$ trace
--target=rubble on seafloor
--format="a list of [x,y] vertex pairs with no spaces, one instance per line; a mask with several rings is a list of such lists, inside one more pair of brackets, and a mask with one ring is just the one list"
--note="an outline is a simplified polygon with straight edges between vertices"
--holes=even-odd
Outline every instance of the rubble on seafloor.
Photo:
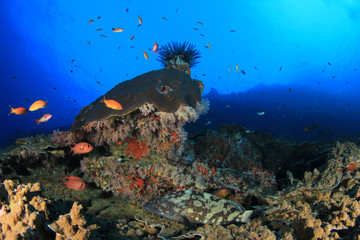
[[[66,150],[63,157],[59,157],[56,164],[46,164],[46,154],[35,164],[11,150],[2,153],[1,169],[3,178],[12,180],[4,180],[1,185],[0,214],[0,239],[171,239],[341,239],[360,239],[359,223],[360,209],[360,149],[357,142],[299,143],[289,142],[272,138],[259,132],[246,133],[241,126],[227,125],[190,138],[185,143],[183,155],[175,162],[156,159],[142,158],[138,160],[112,155],[110,150],[101,149],[84,157],[72,156]],[[141,205],[155,196],[159,196],[185,189],[192,189],[207,192],[239,203],[248,210],[258,210],[265,213],[248,223],[234,223],[227,225],[189,225],[172,221],[153,214],[142,209]],[[81,192],[66,189],[61,182],[62,176],[69,173],[80,176],[88,182],[88,188]],[[26,176],[19,174],[14,166],[23,165],[30,172]],[[39,136],[37,141],[22,139],[17,142],[34,142],[30,149],[34,149],[40,138],[47,139],[51,136]],[[295,175],[291,167],[294,163],[304,171],[300,178],[300,171]],[[66,149],[66,147],[43,147],[43,152]],[[227,168],[228,164],[233,167],[237,160],[242,161],[237,169]],[[200,151],[199,143],[206,149],[213,149],[213,155],[207,150]],[[113,192],[112,196],[104,193],[102,189]],[[267,168],[274,157],[272,168]],[[285,164],[285,158],[291,156]]]

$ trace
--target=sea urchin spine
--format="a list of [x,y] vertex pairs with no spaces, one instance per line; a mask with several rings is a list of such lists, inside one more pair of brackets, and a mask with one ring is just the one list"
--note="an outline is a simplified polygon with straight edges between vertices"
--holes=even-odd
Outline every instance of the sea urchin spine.
[[167,44],[160,47],[159,52],[159,56],[158,61],[160,61],[165,68],[170,68],[177,69],[182,66],[184,65],[188,68],[190,68],[194,66],[198,63],[197,59],[200,58],[200,52],[195,48],[196,46],[185,41],[185,42],[181,43],[172,41],[171,43],[167,43]]

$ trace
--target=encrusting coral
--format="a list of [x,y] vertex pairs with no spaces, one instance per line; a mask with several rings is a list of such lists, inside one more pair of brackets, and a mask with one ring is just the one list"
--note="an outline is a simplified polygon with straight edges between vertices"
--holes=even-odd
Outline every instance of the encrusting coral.
[[54,209],[53,201],[40,196],[41,187],[39,183],[23,185],[17,184],[10,180],[5,180],[0,186],[0,203],[1,207],[0,214],[0,239],[52,239],[52,234],[51,230],[56,233],[56,239],[90,239],[92,231],[97,229],[96,225],[87,226],[83,215],[81,212],[82,206],[75,202],[69,214],[62,215],[53,223],[48,225],[48,221],[53,221],[54,217],[54,213],[59,211]]
[[21,164],[29,166],[41,162],[48,165],[53,165],[59,159],[65,157],[65,153],[63,149],[59,149],[59,144],[51,141],[51,136],[42,134],[34,137],[33,136],[25,138],[21,138],[16,140],[15,145],[12,149],[1,156],[1,159],[6,160],[12,159]]
[[276,182],[272,173],[260,168],[255,168],[242,174],[232,171],[224,169],[216,169],[206,164],[195,161],[191,163],[179,165],[169,162],[163,162],[159,163],[139,161],[135,162],[124,162],[122,158],[110,157],[85,157],[81,162],[81,168],[88,180],[93,181],[100,187],[106,191],[110,191],[118,195],[119,193],[123,196],[140,203],[144,203],[155,196],[159,196],[176,191],[188,189],[207,191],[215,191],[226,188],[237,193],[237,197],[236,201],[245,202],[250,198],[254,196],[259,197],[266,192],[274,191],[276,187]]
[[91,239],[91,230],[97,229],[96,225],[92,225],[86,228],[86,221],[84,218],[82,211],[83,207],[76,202],[73,205],[69,214],[59,216],[58,220],[53,223],[48,225],[49,228],[56,233],[56,239],[65,239],[63,240],[72,239]]

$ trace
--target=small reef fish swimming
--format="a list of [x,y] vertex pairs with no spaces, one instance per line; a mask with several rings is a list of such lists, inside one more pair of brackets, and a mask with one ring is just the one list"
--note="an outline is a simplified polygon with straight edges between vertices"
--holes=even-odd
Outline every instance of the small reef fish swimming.
[[144,57],[147,61],[148,59],[148,54],[144,51],[143,50]]
[[90,152],[93,150],[93,146],[91,144],[84,142],[79,142],[81,143],[77,143],[74,145],[75,146],[71,148],[70,153],[72,150],[74,155],[77,154],[89,153]]
[[29,108],[29,111],[33,111],[37,110],[41,108],[45,108],[46,105],[47,107],[47,101],[39,100],[37,101],[36,101],[32,104],[31,105]]
[[257,112],[258,115],[261,116],[265,114],[265,111],[261,111]]
[[211,50],[210,45],[211,44],[207,43],[207,46],[204,47],[209,48],[207,49]]
[[237,63],[236,65],[236,69],[239,74],[239,68]]
[[106,100],[105,98],[105,94],[104,96],[104,100],[101,102],[104,102],[106,106],[106,107],[116,110],[122,110],[123,108],[121,104],[114,100],[108,99],[110,100]]
[[115,28],[117,29],[113,28],[112,27],[112,31],[117,33],[125,31],[124,30],[123,28]]
[[159,45],[155,42],[152,49],[150,50],[154,51],[152,52],[158,54],[158,49]]
[[23,107],[15,108],[16,109],[12,108],[9,104],[10,109],[11,107],[11,112],[7,115],[9,115],[13,113],[17,115],[23,115],[27,113],[28,111],[24,108]]
[[94,22],[94,20],[92,19],[88,21],[89,24]]
[[139,25],[137,26],[141,26],[143,22],[141,17],[139,15],[138,17],[139,21]]
[[161,197],[157,197],[151,200],[142,207],[154,214],[179,222],[195,224],[203,224],[226,225],[232,223],[244,223],[249,222],[254,211],[246,211],[245,208],[238,203],[218,197],[209,193],[192,190],[185,190],[172,193]]
[[50,114],[45,114],[39,119],[35,119],[35,120],[37,123],[38,126],[40,122],[46,122],[53,116]]

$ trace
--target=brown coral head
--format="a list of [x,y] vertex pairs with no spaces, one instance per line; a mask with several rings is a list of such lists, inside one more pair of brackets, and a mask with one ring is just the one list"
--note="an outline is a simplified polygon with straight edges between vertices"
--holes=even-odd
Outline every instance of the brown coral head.
[[122,82],[106,93],[106,96],[118,102],[123,106],[123,110],[119,111],[108,108],[103,102],[103,96],[101,96],[95,101],[88,106],[82,109],[80,113],[76,118],[70,130],[75,131],[88,123],[116,117],[122,117],[134,111],[147,103],[152,105],[159,111],[169,113],[173,113],[177,111],[180,106],[188,106],[196,108],[196,103],[201,101],[201,91],[199,85],[186,74],[180,71],[172,69],[161,69],[143,74],[127,81]]

